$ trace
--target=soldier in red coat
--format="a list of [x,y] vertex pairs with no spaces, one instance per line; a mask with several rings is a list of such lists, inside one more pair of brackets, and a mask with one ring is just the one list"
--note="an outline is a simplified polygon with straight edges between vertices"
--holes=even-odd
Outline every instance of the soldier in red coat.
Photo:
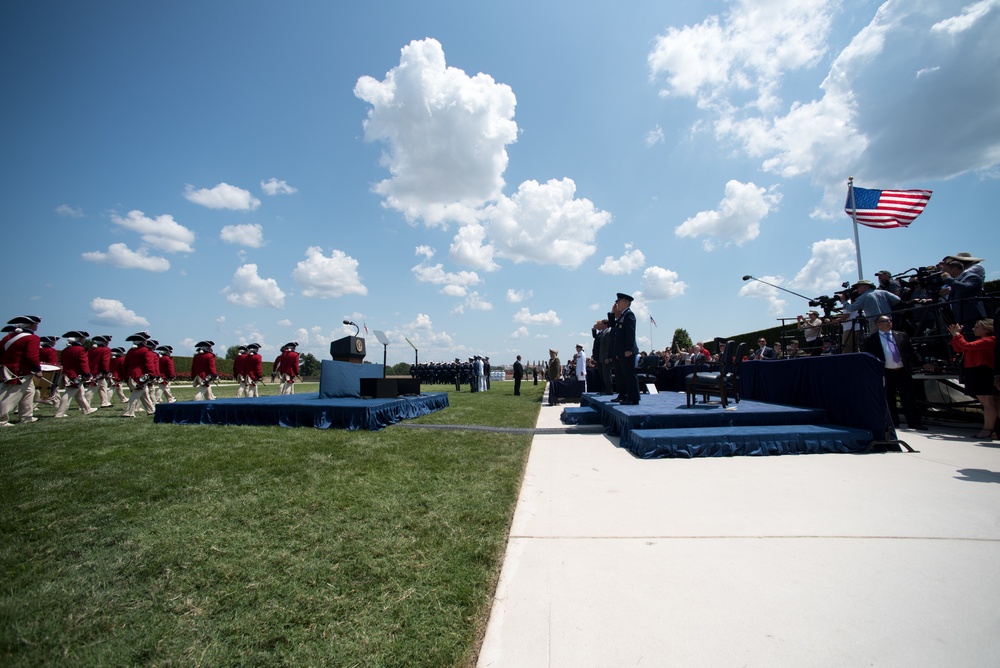
[[73,330],[62,335],[68,344],[59,357],[62,368],[62,386],[65,390],[54,418],[66,418],[69,405],[74,398],[85,415],[98,411],[89,405],[84,390],[85,385],[91,380],[91,372],[87,351],[82,342],[89,336],[87,332]]
[[298,345],[297,341],[284,344],[282,351],[277,362],[277,370],[281,379],[280,395],[289,395],[294,394],[294,383],[298,379],[300,370],[299,365],[299,356],[295,349]]
[[41,364],[39,356],[40,340],[35,332],[42,318],[35,316],[21,316],[8,321],[13,328],[0,342],[0,364],[2,364],[3,384],[0,388],[0,427],[10,426],[9,415],[16,406],[22,423],[34,422],[33,410],[34,406],[34,377],[41,377]]
[[170,391],[170,382],[174,380],[175,376],[175,369],[172,357],[172,346],[162,345],[156,348],[159,358],[159,381],[157,385],[158,391],[158,395],[155,399],[154,403],[158,403],[163,397],[167,398],[168,403],[173,403],[177,401]]
[[191,376],[193,385],[196,389],[194,400],[215,400],[210,383],[217,378],[215,357],[212,347],[215,343],[211,341],[201,341],[196,344],[196,353],[192,360]]
[[125,349],[121,347],[117,347],[112,350],[112,358],[109,365],[110,373],[110,386],[112,395],[117,396],[122,404],[128,403],[122,387],[122,383],[125,378],[124,370],[125,356]]
[[91,338],[92,346],[87,352],[90,369],[95,381],[94,385],[87,388],[86,395],[88,403],[92,403],[95,393],[98,398],[99,407],[111,407],[110,399],[109,376],[111,353],[108,343],[112,340],[112,335],[99,335]]
[[244,364],[244,371],[247,381],[247,397],[259,397],[259,384],[263,382],[262,367],[262,358],[259,353],[260,345],[256,343],[252,343],[247,345],[248,354]]
[[247,355],[247,347],[240,345],[237,354],[233,362],[233,374],[234,378],[238,384],[237,394],[237,398],[242,398],[247,396],[248,387],[245,368]]
[[135,345],[125,355],[124,369],[125,379],[130,389],[128,402],[123,413],[123,417],[134,418],[137,407],[141,403],[146,413],[151,414],[156,410],[150,395],[150,389],[159,375],[159,359],[152,349],[156,344],[146,332],[140,332],[125,338]]
[[60,337],[50,336],[42,336],[40,340],[39,358],[41,365],[57,369],[51,372],[51,377],[44,375],[47,369],[43,368],[43,376],[40,383],[36,382],[35,402],[54,406],[58,404],[57,389],[61,381],[61,367],[59,367],[59,352],[53,346]]

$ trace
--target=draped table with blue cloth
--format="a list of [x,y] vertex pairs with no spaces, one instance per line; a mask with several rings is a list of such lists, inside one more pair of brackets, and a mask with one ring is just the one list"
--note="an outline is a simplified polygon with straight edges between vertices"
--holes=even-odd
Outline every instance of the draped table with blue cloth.
[[885,393],[883,387],[884,365],[868,352],[781,360],[744,361],[740,368],[740,398],[794,406],[826,409],[829,421],[838,425],[868,429],[879,440],[889,426]]
[[561,400],[568,401],[579,401],[585,388],[585,384],[583,381],[571,380],[563,381],[551,381],[549,388],[549,403],[553,404]]

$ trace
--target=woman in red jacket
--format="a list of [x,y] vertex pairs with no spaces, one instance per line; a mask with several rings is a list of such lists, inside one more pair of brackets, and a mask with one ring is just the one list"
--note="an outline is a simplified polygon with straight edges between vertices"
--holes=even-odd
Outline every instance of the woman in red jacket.
[[965,392],[979,401],[982,406],[984,419],[983,428],[974,438],[992,440],[997,438],[996,425],[998,415],[997,390],[994,384],[994,359],[995,335],[992,320],[982,319],[976,322],[973,328],[973,334],[978,338],[973,342],[966,341],[962,334],[962,326],[958,324],[949,325],[949,330],[952,335],[951,343],[954,351],[964,353],[964,362]]

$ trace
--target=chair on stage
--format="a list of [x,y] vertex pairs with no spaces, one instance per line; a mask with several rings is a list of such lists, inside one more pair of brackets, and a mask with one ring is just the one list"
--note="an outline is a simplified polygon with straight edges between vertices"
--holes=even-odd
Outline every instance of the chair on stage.
[[739,380],[738,375],[740,366],[747,349],[747,343],[741,343],[737,346],[734,341],[728,341],[720,358],[718,371],[696,371],[686,379],[686,399],[687,407],[697,403],[697,395],[703,395],[703,401],[707,403],[709,394],[719,396],[723,409],[727,408],[729,396],[735,398],[735,402],[739,404]]

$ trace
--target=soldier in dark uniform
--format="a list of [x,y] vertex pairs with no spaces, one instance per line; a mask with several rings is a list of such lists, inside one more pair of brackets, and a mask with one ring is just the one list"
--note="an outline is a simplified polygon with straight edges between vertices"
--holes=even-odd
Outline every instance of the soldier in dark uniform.
[[633,300],[632,296],[622,293],[617,293],[618,314],[615,324],[617,335],[614,340],[615,347],[613,352],[619,363],[621,378],[619,386],[620,405],[638,405],[640,397],[639,387],[635,363],[638,352],[638,347],[636,341],[636,318],[630,307]]

